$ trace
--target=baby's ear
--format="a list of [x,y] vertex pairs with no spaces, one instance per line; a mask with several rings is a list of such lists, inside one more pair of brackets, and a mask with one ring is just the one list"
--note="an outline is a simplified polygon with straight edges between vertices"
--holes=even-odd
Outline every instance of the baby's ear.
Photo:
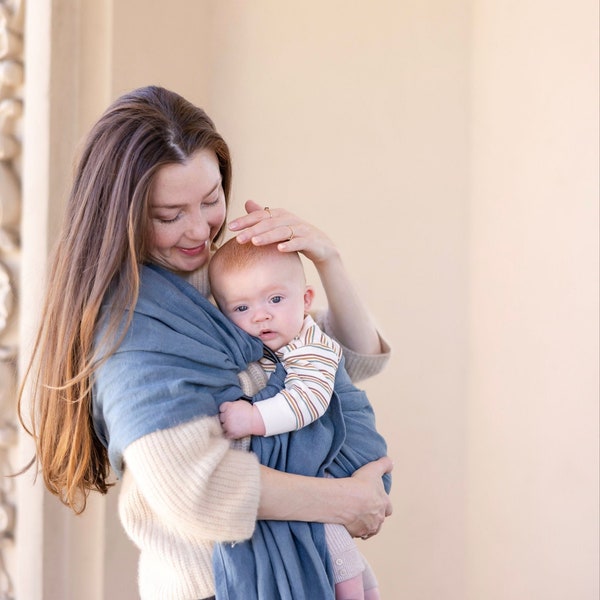
[[304,309],[305,313],[308,313],[312,304],[313,299],[315,294],[314,290],[311,286],[307,286],[304,295]]

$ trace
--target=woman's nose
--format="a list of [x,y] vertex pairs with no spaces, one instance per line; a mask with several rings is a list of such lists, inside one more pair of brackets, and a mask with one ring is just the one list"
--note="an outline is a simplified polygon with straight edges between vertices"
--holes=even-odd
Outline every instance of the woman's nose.
[[210,235],[210,226],[207,220],[200,210],[198,213],[192,216],[187,232],[188,237],[195,240],[202,241],[206,241]]

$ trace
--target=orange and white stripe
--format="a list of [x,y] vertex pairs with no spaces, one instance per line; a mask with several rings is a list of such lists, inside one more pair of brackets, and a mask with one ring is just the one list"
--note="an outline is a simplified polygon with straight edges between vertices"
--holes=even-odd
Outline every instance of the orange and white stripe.
[[[306,316],[302,329],[297,337],[277,352],[287,373],[284,390],[272,397],[256,403],[265,424],[266,436],[297,430],[313,422],[323,415],[328,408],[333,391],[335,377],[342,353],[340,345],[321,330],[311,317]],[[260,362],[267,372],[275,368],[267,359]]]

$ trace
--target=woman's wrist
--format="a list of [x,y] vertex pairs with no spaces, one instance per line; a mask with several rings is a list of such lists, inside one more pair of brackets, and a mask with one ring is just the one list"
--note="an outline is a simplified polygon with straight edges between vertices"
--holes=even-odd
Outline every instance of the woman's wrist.
[[340,254],[337,251],[324,261],[315,264],[327,298],[329,308],[328,321],[331,327],[331,334],[345,347],[357,353],[365,355],[375,355],[380,353],[382,349],[379,334],[368,310],[360,297],[347,272]]
[[387,458],[372,462],[355,472],[355,476],[343,478],[319,478],[290,474],[261,466],[261,493],[258,512],[258,519],[273,520],[290,520],[342,524],[355,536],[372,535],[378,531],[384,520],[391,512],[391,504],[383,486],[381,476],[391,470],[391,461]]
[[311,522],[323,522],[344,524],[348,519],[344,506],[347,502],[346,495],[348,491],[343,479],[320,478],[291,474],[261,466],[261,494],[258,513],[258,519],[271,520],[291,520]]
[[342,256],[337,247],[332,245],[320,260],[314,260],[313,263],[321,280],[326,280],[330,277],[338,273],[340,269],[344,269]]

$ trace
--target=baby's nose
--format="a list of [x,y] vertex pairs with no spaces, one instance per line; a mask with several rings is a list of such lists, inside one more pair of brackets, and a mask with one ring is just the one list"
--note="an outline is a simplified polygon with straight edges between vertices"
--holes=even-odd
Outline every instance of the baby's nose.
[[268,310],[262,309],[260,309],[255,312],[254,319],[259,322],[262,321],[267,320],[271,318],[271,316]]

